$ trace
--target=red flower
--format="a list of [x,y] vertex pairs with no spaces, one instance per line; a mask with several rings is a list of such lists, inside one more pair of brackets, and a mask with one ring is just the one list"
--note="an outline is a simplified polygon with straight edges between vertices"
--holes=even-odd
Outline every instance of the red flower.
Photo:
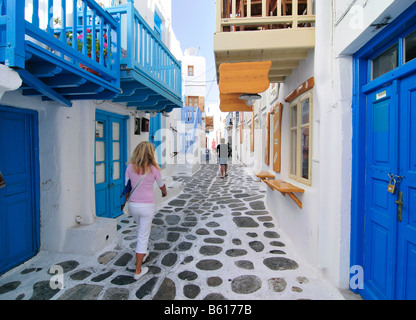
[[87,29],[87,33],[91,33],[91,31],[88,27]]

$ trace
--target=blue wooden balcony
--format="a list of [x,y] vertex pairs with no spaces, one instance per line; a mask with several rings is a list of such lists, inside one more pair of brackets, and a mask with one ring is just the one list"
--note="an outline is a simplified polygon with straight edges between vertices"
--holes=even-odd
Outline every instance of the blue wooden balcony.
[[192,107],[186,106],[181,109],[181,120],[186,124],[192,124],[196,123],[200,125],[202,124],[202,115],[199,108],[197,107]]
[[181,64],[172,54],[134,7],[133,1],[129,0],[126,4],[105,9],[120,23],[122,32],[121,39],[122,54],[120,62],[121,70],[120,84],[122,93],[112,100],[118,103],[124,103],[129,107],[145,111],[163,111],[170,112],[173,108],[182,107],[182,87]]
[[0,62],[16,70],[20,75],[23,81],[23,95],[41,96],[45,100],[54,100],[65,106],[71,106],[71,100],[88,99],[111,99],[120,93],[120,30],[119,23],[93,0],[61,0],[54,4],[54,0],[0,0]]

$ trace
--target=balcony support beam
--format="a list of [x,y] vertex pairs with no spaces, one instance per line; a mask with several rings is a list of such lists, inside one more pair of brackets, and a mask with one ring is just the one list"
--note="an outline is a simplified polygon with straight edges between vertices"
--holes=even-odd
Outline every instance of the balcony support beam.
[[72,106],[71,102],[56,92],[46,85],[44,83],[24,69],[16,69],[20,76],[24,82],[44,95],[60,104],[67,107],[71,107]]

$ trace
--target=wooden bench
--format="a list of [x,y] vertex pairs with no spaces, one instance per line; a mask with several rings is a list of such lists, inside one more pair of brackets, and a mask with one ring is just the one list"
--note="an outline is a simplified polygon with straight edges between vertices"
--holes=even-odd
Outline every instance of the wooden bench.
[[281,180],[269,180],[263,179],[263,180],[272,190],[276,190],[280,192],[285,196],[287,193],[291,199],[292,198],[297,205],[302,209],[302,205],[301,201],[292,193],[304,193],[305,190],[295,186],[285,181]]

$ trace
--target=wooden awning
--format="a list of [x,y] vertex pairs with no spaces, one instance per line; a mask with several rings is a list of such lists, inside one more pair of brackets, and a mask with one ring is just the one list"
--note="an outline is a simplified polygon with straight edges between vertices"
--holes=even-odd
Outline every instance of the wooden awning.
[[269,78],[269,73],[272,63],[271,61],[262,61],[260,62],[252,62],[230,63],[222,63],[219,68],[220,75],[219,84],[219,90],[221,94],[242,93],[251,93],[249,94],[260,93],[266,91],[270,85]]

